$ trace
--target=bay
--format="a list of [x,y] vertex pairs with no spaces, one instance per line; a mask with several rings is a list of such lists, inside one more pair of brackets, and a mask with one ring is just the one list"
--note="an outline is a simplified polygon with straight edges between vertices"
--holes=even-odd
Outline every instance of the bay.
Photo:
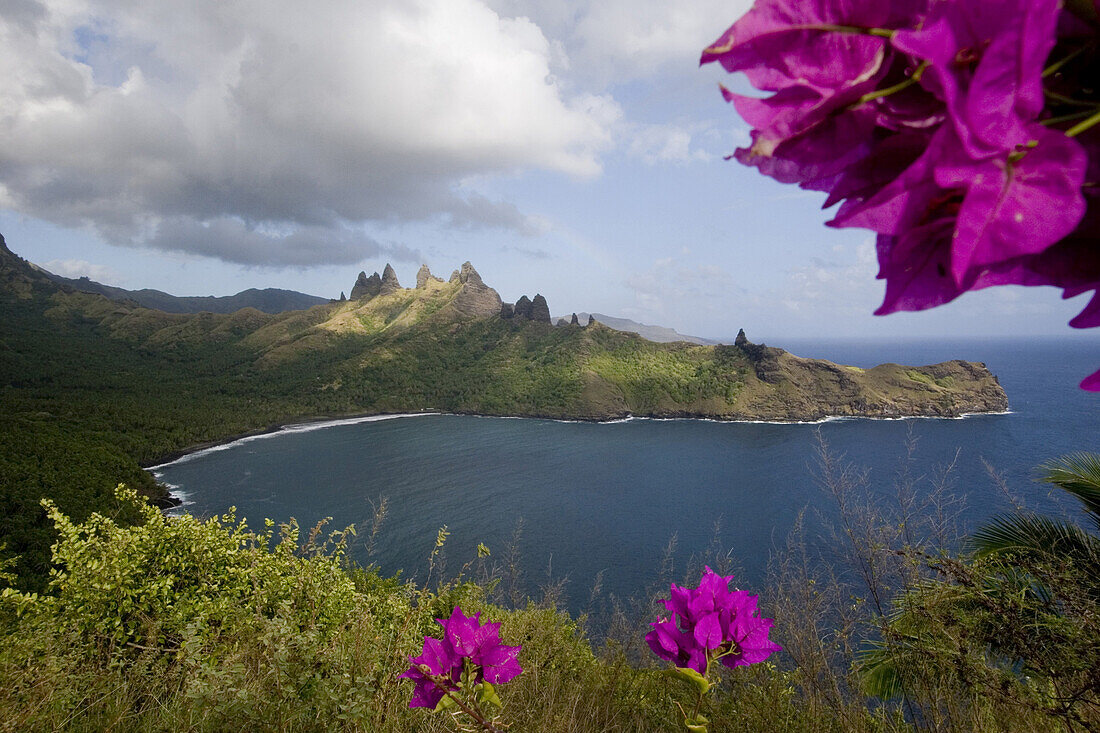
[[[328,516],[334,528],[356,523],[362,540],[370,525],[372,502],[386,496],[389,512],[369,558],[365,542],[355,545],[356,560],[377,563],[384,573],[424,578],[439,527],[448,527],[445,574],[454,575],[483,542],[502,562],[522,521],[519,555],[530,593],[546,582],[566,579],[567,607],[581,611],[600,572],[603,592],[624,598],[641,592],[656,577],[666,545],[675,536],[678,563],[713,546],[714,538],[740,569],[740,580],[748,588],[763,581],[769,553],[784,542],[800,511],[808,507],[831,514],[831,505],[819,488],[816,455],[818,434],[833,453],[866,470],[871,489],[888,496],[900,471],[907,468],[923,492],[944,465],[955,464],[949,481],[964,504],[961,522],[969,528],[1012,505],[987,472],[990,465],[1019,497],[1045,512],[1072,513],[1074,507],[1033,480],[1036,464],[1074,450],[1100,450],[1100,395],[1079,391],[1077,382],[1100,365],[1100,341],[1080,338],[970,341],[788,341],[782,345],[793,353],[866,367],[886,361],[921,365],[956,358],[985,362],[1005,387],[1010,403],[1009,414],[972,416],[961,419],[835,420],[813,425],[640,420],[601,424],[524,419],[442,415],[374,419],[297,427],[196,453],[152,471],[187,500],[182,510],[205,517],[233,507],[257,529],[266,517],[281,522],[294,516],[305,528]],[[917,447],[911,459],[905,457],[909,440]]]

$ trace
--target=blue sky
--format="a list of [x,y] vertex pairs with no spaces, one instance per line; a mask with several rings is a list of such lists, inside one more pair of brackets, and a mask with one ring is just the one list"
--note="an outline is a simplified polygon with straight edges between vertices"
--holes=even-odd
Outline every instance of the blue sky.
[[782,337],[876,337],[1070,334],[1066,323],[1084,304],[1062,301],[1054,289],[1000,288],[966,295],[951,305],[923,313],[872,317],[882,294],[869,233],[826,229],[819,195],[776,183],[722,157],[747,141],[747,128],[718,94],[717,82],[745,89],[714,65],[697,68],[698,53],[746,9],[746,2],[451,0],[328,0],[315,4],[276,0],[166,0],[153,4],[18,0],[0,8],[0,226],[13,251],[56,272],[131,288],[150,287],[181,295],[227,295],[249,287],[282,287],[330,297],[349,291],[359,270],[380,271],[390,261],[407,285],[422,261],[443,277],[469,259],[506,300],[542,292],[555,314],[593,310],[709,337],[730,337],[743,326],[753,339],[782,344]]

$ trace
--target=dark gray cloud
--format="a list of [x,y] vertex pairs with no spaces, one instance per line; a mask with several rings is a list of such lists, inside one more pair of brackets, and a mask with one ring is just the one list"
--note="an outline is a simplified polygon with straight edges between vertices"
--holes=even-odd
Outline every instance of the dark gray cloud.
[[34,0],[0,0],[0,16],[23,32],[32,34],[36,32],[39,22],[46,18],[47,13],[44,5]]
[[422,261],[420,251],[401,245],[382,244],[362,234],[344,229],[315,226],[302,227],[288,234],[268,233],[249,227],[241,220],[225,218],[202,224],[188,218],[174,218],[161,221],[155,234],[138,244],[156,249],[209,256],[238,264],[297,267],[307,267],[322,262],[333,264],[355,264],[362,260],[384,256],[397,261]]

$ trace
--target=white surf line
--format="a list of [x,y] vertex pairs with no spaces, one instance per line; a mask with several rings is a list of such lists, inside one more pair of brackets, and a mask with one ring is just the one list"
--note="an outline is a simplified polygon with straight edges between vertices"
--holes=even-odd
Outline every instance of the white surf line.
[[437,416],[445,413],[431,412],[410,413],[375,415],[301,423],[288,424],[271,431],[242,437],[231,441],[188,453],[174,460],[148,467],[144,470],[154,473],[166,467],[191,460],[204,455],[229,449],[245,443],[290,434],[308,432],[346,425],[414,417]]
[[[726,419],[695,417],[666,417],[632,416],[613,420],[595,421],[550,419],[555,422],[566,423],[609,425],[618,424],[634,421],[667,422],[683,421],[688,422],[703,422],[719,424],[797,425],[818,425],[833,422],[864,420],[880,421],[925,420],[958,420],[1015,414],[1010,410],[995,412],[981,412],[965,413],[955,416],[925,415],[902,416],[898,417],[849,415],[827,416],[814,421],[772,420]],[[544,418],[521,418],[515,419],[546,419]]]
[[813,421],[759,420],[734,419],[730,420],[699,417],[672,417],[666,418],[630,415],[612,420],[582,420],[521,416],[472,415],[456,413],[432,412],[373,415],[313,422],[288,424],[272,431],[243,437],[186,454],[173,460],[144,469],[155,474],[165,467],[192,460],[204,455],[229,449],[248,442],[290,434],[308,432],[346,425],[406,418],[433,416],[453,416],[491,419],[544,420],[566,424],[616,425],[636,421],[664,422],[689,421],[722,424],[801,425],[815,425],[834,422],[858,420],[893,421],[920,419],[933,420],[958,420],[996,415],[1015,414],[1010,410],[999,412],[966,413],[956,416],[942,416],[932,415],[895,417],[875,416],[829,416]]

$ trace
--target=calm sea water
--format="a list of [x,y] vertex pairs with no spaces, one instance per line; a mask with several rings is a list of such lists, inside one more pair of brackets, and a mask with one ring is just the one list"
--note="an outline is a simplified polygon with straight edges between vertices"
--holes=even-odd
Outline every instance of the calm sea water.
[[385,571],[423,578],[439,526],[448,526],[447,571],[453,572],[472,557],[480,541],[500,560],[522,518],[521,556],[530,591],[551,578],[568,578],[566,596],[574,610],[582,606],[598,572],[603,571],[603,590],[626,598],[653,580],[667,541],[675,534],[679,561],[710,546],[720,520],[722,545],[743,569],[741,579],[748,585],[762,581],[769,553],[784,541],[800,509],[830,506],[818,487],[815,465],[815,432],[848,461],[867,469],[874,489],[888,491],[904,460],[907,436],[918,441],[911,473],[927,477],[957,457],[953,489],[966,500],[963,522],[970,527],[1009,505],[982,463],[991,464],[1025,500],[1047,511],[1065,511],[1068,505],[1052,499],[1046,487],[1032,481],[1034,465],[1074,450],[1100,450],[1100,395],[1079,391],[1077,382],[1100,365],[1100,341],[1079,338],[1071,340],[870,343],[789,341],[783,346],[796,354],[863,366],[885,362],[924,364],[955,358],[984,361],[999,378],[1009,397],[1011,413],[952,420],[836,420],[816,425],[634,420],[602,424],[442,415],[408,417],[290,430],[197,453],[153,470],[187,500],[183,510],[205,517],[233,506],[256,528],[268,517],[281,522],[295,516],[304,527],[328,516],[338,528],[353,522],[365,531],[370,525],[371,501],[386,496],[390,511],[370,559]]

